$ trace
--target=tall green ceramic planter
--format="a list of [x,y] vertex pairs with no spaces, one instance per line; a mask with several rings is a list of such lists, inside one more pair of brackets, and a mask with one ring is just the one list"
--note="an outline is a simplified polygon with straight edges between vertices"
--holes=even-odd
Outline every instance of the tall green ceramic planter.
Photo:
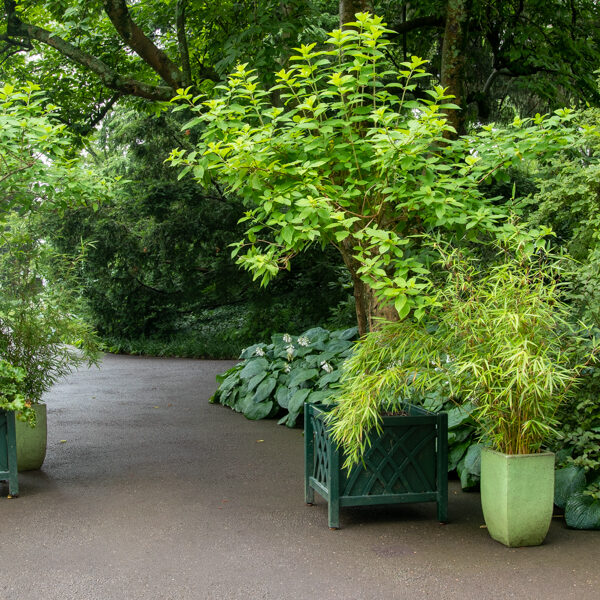
[[545,453],[520,455],[506,455],[486,448],[482,450],[481,463],[481,498],[483,513],[488,531],[492,538],[510,547],[532,546],[541,544],[547,535],[552,516],[554,492],[554,454],[549,452]]
[[45,459],[47,442],[47,413],[45,404],[41,403],[33,405],[36,415],[36,425],[33,429],[27,424],[17,420],[16,425],[17,455],[17,465],[20,472],[40,469]]

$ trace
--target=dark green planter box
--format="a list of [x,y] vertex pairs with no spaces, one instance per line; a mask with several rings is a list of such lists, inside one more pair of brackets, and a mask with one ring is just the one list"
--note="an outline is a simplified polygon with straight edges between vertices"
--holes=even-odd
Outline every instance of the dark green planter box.
[[313,503],[315,490],[328,502],[328,519],[330,528],[339,528],[339,511],[341,507],[350,506],[427,502],[437,502],[437,517],[440,522],[447,522],[448,486],[447,464],[448,444],[446,412],[435,414],[410,404],[404,404],[406,416],[383,417],[383,430],[381,436],[371,435],[370,444],[362,462],[348,471],[342,468],[345,458],[344,454],[331,440],[323,418],[327,411],[327,407],[305,404],[305,498],[308,505]]
[[15,412],[0,410],[0,480],[7,480],[9,485],[9,494],[12,496],[18,496],[19,492],[18,483],[17,458],[16,447],[15,418]]

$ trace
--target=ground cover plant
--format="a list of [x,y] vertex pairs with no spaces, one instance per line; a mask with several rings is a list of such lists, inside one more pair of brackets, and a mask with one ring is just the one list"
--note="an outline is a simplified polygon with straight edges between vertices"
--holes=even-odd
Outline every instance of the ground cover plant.
[[351,354],[358,329],[352,328],[330,332],[322,328],[313,328],[296,337],[289,334],[274,334],[270,344],[258,343],[244,349],[240,357],[243,361],[216,378],[220,386],[210,401],[228,406],[253,420],[272,417],[284,412],[279,422],[293,428],[305,402],[326,404],[332,402],[332,386],[340,379],[343,361]]

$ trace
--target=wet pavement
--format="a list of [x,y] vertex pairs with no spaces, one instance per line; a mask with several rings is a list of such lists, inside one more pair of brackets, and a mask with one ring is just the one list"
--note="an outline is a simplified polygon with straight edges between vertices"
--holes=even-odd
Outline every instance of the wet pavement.
[[100,369],[80,370],[47,394],[49,431],[48,454],[42,471],[20,474],[20,498],[6,499],[7,487],[0,483],[0,600],[228,600],[498,599],[600,599],[600,533],[567,530],[561,518],[555,518],[545,544],[536,548],[508,549],[489,538],[483,524],[478,494],[463,493],[456,481],[450,484],[449,525],[437,524],[434,504],[341,509],[341,530],[328,530],[326,503],[317,496],[317,504],[309,508],[303,501],[303,432],[278,426],[275,421],[251,422],[233,411],[206,402],[216,387],[215,376],[232,362],[114,356],[106,355]]

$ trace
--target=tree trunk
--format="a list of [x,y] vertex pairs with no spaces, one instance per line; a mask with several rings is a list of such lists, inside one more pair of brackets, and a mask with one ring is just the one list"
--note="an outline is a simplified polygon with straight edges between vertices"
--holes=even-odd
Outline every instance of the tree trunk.
[[340,249],[344,262],[350,273],[352,279],[358,329],[360,338],[370,331],[378,329],[382,319],[389,321],[394,321],[398,320],[398,314],[393,305],[387,304],[382,304],[380,300],[376,297],[375,291],[359,277],[358,272],[360,264],[353,256],[352,248],[356,242],[351,238],[346,238],[342,244]]
[[373,13],[373,5],[371,0],[340,0],[339,7],[340,27],[343,29],[346,23],[355,21],[355,14],[361,12],[368,12]]
[[462,107],[462,110],[448,110],[447,115],[449,124],[455,128],[458,135],[464,133],[465,122],[464,107],[465,103],[464,82],[464,71],[466,59],[466,45],[469,9],[469,0],[448,0],[447,5],[446,19],[441,58],[441,84],[451,94],[455,97],[453,102]]

